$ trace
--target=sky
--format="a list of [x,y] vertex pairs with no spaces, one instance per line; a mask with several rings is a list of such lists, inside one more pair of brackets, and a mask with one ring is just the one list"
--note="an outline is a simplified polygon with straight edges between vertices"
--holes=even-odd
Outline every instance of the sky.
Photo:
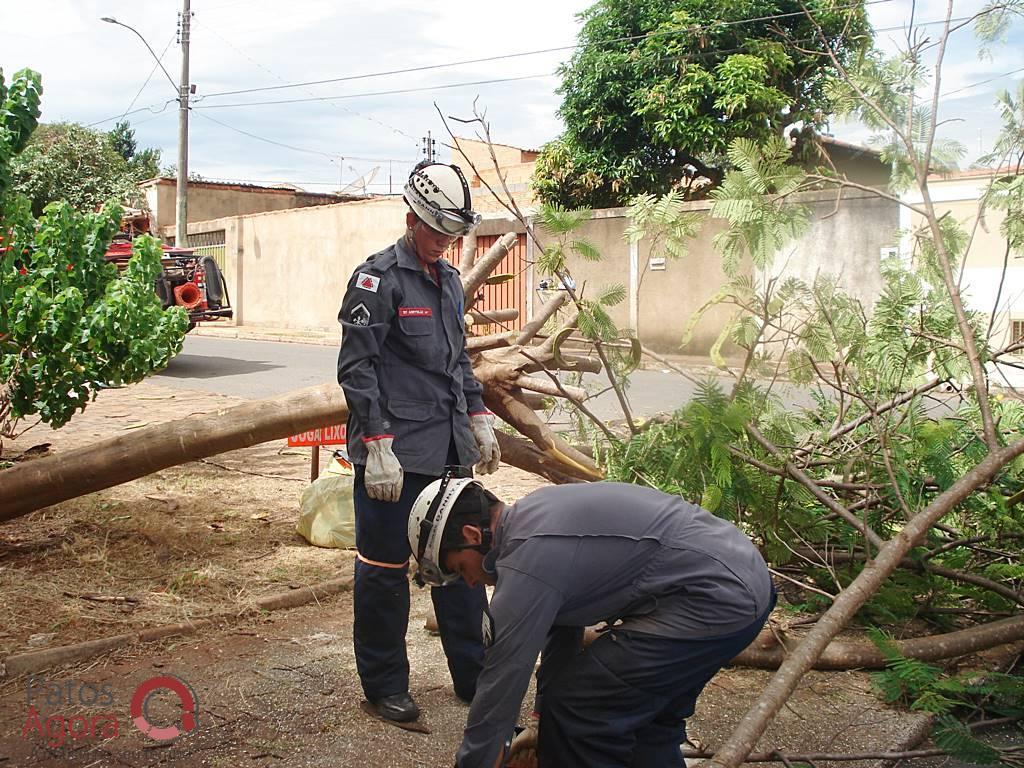
[[[452,0],[418,4],[405,0],[192,0],[190,79],[196,89],[189,122],[189,170],[209,179],[264,184],[289,183],[317,193],[342,189],[398,193],[411,166],[423,156],[423,137],[432,134],[440,160],[450,160],[448,127],[459,136],[473,136],[477,128],[457,121],[473,118],[474,106],[486,115],[494,142],[535,149],[560,134],[557,67],[570,58],[580,27],[577,15],[591,4],[586,0],[525,0],[504,4]],[[43,73],[43,121],[72,121],[108,130],[121,118],[131,121],[139,147],[159,147],[165,167],[177,161],[178,111],[176,87],[182,62],[176,36],[181,0],[0,0],[0,65],[6,77],[25,66]],[[990,147],[999,128],[994,94],[1024,78],[1024,31],[1018,23],[1004,43],[982,59],[969,28],[952,37],[942,75],[942,133],[966,145],[965,166]],[[912,10],[925,35],[938,33],[947,4],[934,0],[870,0],[869,12],[881,45],[891,50],[904,41]],[[836,121],[830,127],[837,138],[862,144],[871,134],[863,126]],[[982,5],[979,0],[954,0],[953,17],[967,17]],[[155,53],[127,28],[100,21],[108,16],[135,29]],[[494,62],[459,63],[494,57]],[[167,74],[155,66],[159,56]]]

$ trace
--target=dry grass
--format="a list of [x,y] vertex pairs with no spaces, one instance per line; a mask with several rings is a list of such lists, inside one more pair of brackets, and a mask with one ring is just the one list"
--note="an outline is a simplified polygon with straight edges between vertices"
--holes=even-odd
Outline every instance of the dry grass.
[[[0,526],[0,608],[6,620],[0,634],[0,656],[29,649],[33,635],[54,635],[34,640],[41,646],[63,645],[157,625],[176,623],[219,614],[245,611],[257,597],[336,577],[352,562],[348,553],[311,547],[293,531],[303,483],[246,475],[196,462],[30,515]],[[276,451],[257,446],[245,460],[257,464],[283,461]],[[83,598],[101,595],[110,602]]]
[[[287,449],[282,440],[183,465],[0,524],[0,657],[40,647],[64,645],[141,629],[219,615],[245,613],[259,597],[342,576],[351,570],[351,553],[311,546],[294,531],[302,492],[309,482],[309,449]],[[182,393],[143,383],[131,388],[105,391],[85,412],[60,431],[26,435],[20,450],[42,441],[51,442],[56,453],[130,430],[131,414],[144,413],[151,423],[167,419],[187,406],[192,418],[203,418],[202,408],[212,410],[232,404],[220,396],[189,392],[185,407]],[[487,482],[501,496],[511,501],[545,483],[541,479],[507,466]],[[85,595],[125,599],[107,602],[85,599]]]

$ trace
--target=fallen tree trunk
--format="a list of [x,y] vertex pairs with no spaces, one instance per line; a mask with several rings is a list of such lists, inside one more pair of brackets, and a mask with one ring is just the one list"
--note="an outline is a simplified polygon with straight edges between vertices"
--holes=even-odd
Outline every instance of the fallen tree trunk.
[[[944,634],[899,641],[893,643],[905,657],[926,661],[935,661],[962,656],[1006,644],[1024,640],[1024,614]],[[885,669],[886,660],[875,646],[864,643],[843,643],[831,642],[812,665],[815,670]],[[730,664],[776,670],[799,644],[795,642],[787,646],[779,645],[774,633],[766,630],[746,649],[733,660]]]
[[255,401],[205,415],[203,419],[191,418],[150,426],[116,438],[37,460],[18,464],[0,473],[0,522],[73,498],[132,480],[169,467],[232,450],[282,438],[316,428],[345,421],[348,411],[342,390],[335,384],[327,384],[265,400]]
[[[153,425],[119,437],[18,464],[0,472],[0,523],[57,503],[124,483],[176,465],[346,421],[348,411],[342,390],[335,384],[327,384],[265,400],[255,401],[192,418]],[[555,439],[548,440],[548,432],[538,429],[533,436],[545,450],[526,440],[498,432],[503,461],[561,484],[595,478],[591,460]],[[560,446],[566,456],[550,448]],[[530,410],[531,422],[538,421]]]

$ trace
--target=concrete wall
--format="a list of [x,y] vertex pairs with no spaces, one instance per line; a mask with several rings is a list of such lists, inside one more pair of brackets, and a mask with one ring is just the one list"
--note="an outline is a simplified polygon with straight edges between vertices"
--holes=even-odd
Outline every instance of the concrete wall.
[[[343,200],[338,196],[302,192],[294,190],[203,182],[189,182],[188,187],[188,223],[199,222],[225,217],[327,204]],[[153,232],[166,232],[168,227],[172,233],[176,220],[176,181],[172,179],[156,179],[141,184],[151,215],[151,226]]]
[[[689,319],[728,282],[712,239],[726,227],[722,220],[708,218],[696,237],[689,243],[687,253],[679,259],[668,258],[663,252],[651,254],[651,243],[646,239],[631,247],[622,237],[629,222],[624,208],[595,211],[594,216],[578,233],[595,245],[604,257],[599,263],[570,259],[570,270],[587,297],[596,297],[605,288],[618,282],[627,288],[627,300],[608,311],[619,327],[633,329],[644,344],[656,351],[695,354],[706,354],[735,310],[730,304],[712,307],[694,328],[689,345],[680,349],[680,341]],[[880,267],[882,251],[898,246],[899,212],[895,203],[868,193],[846,191],[836,213],[836,193],[810,193],[800,196],[800,202],[811,208],[811,225],[805,236],[789,245],[778,255],[771,271],[757,274],[761,282],[772,277],[796,277],[810,284],[817,275],[833,275],[843,290],[871,306],[879,294],[882,283]],[[708,216],[709,202],[687,203],[687,209]],[[652,269],[652,258],[664,258],[663,269]]]
[[[405,204],[398,197],[219,219],[189,226],[190,233],[224,230],[226,241],[226,275],[238,324],[333,329],[347,279],[361,260],[394,242],[404,231]],[[663,269],[652,269],[650,247],[646,240],[631,246],[622,236],[629,223],[625,208],[596,211],[573,237],[589,240],[604,257],[598,263],[571,257],[568,263],[583,298],[595,298],[612,284],[624,285],[628,299],[608,310],[618,327],[635,331],[647,346],[660,352],[706,354],[734,310],[723,305],[710,310],[696,327],[689,347],[680,350],[680,340],[689,318],[720,290],[726,279],[711,241],[725,223],[709,218],[682,258],[665,260]],[[811,283],[816,273],[834,273],[844,289],[871,304],[881,284],[879,264],[881,249],[895,245],[898,214],[894,203],[863,193],[847,194],[836,213],[834,194],[812,193],[803,197],[815,216],[809,234],[789,247],[778,259],[774,275],[794,275]],[[486,214],[478,234],[489,235],[524,229],[504,214]],[[540,302],[535,289],[540,276],[527,269],[527,305],[519,308],[526,319]],[[710,204],[702,202],[687,204],[691,210],[707,215]],[[536,246],[529,240],[527,260],[536,260]],[[554,239],[540,231],[543,245]]]
[[894,202],[866,192],[845,190],[837,204],[837,192],[809,193],[801,196],[801,202],[809,207],[812,218],[810,227],[802,238],[784,249],[776,259],[776,270],[762,277],[793,276],[811,285],[818,274],[834,276],[845,292],[858,299],[870,308],[882,289],[880,264],[883,256],[899,247],[899,208]]
[[224,230],[226,243],[224,272],[235,313],[235,324],[251,326],[273,326],[300,329],[337,328],[337,315],[348,278],[356,267],[370,255],[390,245],[405,231],[405,205],[399,197],[226,218],[189,225],[189,233]]

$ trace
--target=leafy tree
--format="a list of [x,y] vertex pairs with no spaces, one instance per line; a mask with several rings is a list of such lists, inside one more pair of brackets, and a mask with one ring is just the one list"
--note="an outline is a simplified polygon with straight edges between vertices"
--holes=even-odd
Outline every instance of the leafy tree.
[[94,211],[109,200],[141,205],[142,197],[136,182],[158,175],[160,152],[154,148],[137,152],[134,132],[127,123],[118,123],[111,133],[93,130],[74,123],[57,123],[40,126],[32,135],[26,148],[10,162],[16,190],[30,199],[34,216],[39,216],[49,202],[63,199],[79,211]]
[[137,148],[134,132],[128,121],[119,121],[109,133],[108,138],[113,149],[126,161],[131,161],[135,155]]
[[830,109],[825,87],[835,71],[821,55],[826,41],[842,61],[853,56],[870,38],[862,2],[840,5],[824,0],[808,4],[816,21],[811,23],[798,0],[732,0],[726,4],[709,0],[600,0],[584,12],[578,50],[561,72],[563,102],[559,111],[567,128],[562,136],[542,148],[533,183],[541,200],[569,207],[605,207],[623,205],[640,193],[661,195],[681,184],[692,196],[719,182],[728,163],[726,152],[733,139],[742,137],[761,143],[790,125],[821,126]]
[[128,164],[131,175],[136,182],[160,176],[160,168],[161,150],[153,148],[138,150],[134,130],[127,121],[119,121],[107,136],[113,147],[124,159]]
[[[161,245],[150,237],[136,238],[133,254],[122,274],[103,257],[111,238],[118,230],[122,212],[118,206],[108,202],[99,213],[77,211],[68,201],[49,202],[38,219],[33,216],[32,202],[11,186],[11,168],[20,150],[28,153],[39,112],[40,76],[30,70],[19,71],[8,89],[0,71],[0,437],[12,435],[19,419],[33,414],[55,428],[63,425],[92,399],[101,386],[135,382],[163,366],[180,350],[188,320],[181,307],[163,311],[153,285],[161,269]],[[119,158],[105,137],[101,139],[107,153]]]

